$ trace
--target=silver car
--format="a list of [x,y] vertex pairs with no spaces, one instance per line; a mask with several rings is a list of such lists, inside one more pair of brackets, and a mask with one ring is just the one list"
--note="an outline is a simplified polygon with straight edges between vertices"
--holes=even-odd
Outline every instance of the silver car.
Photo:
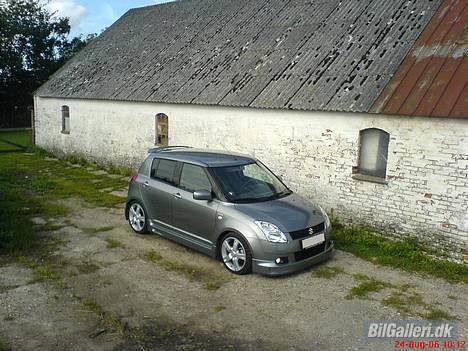
[[150,150],[137,175],[133,176],[130,182],[125,215],[132,229],[139,234],[153,232],[221,260],[229,271],[236,274],[246,274],[252,271],[267,275],[280,275],[298,271],[329,258],[333,251],[330,221],[325,211],[294,193],[260,161],[247,155],[182,147],[164,147]]

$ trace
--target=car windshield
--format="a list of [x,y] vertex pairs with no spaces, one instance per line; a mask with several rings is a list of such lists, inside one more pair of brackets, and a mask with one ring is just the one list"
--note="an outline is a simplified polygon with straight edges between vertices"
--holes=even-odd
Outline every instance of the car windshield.
[[251,163],[251,164],[222,167],[215,167],[210,169],[212,173],[228,201],[237,203],[248,202],[256,202],[265,201],[289,195],[291,191],[270,171],[266,167],[259,163]]

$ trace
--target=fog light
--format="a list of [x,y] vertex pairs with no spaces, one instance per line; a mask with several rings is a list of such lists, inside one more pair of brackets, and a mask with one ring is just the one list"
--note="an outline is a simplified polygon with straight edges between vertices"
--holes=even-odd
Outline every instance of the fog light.
[[275,259],[276,264],[284,264],[288,263],[288,258],[286,257],[279,257]]

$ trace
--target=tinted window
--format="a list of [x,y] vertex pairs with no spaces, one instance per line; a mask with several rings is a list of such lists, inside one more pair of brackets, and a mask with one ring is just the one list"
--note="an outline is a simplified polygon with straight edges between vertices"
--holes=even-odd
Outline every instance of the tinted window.
[[180,180],[180,186],[185,189],[190,191],[201,190],[207,190],[211,191],[211,184],[203,168],[198,166],[188,164],[184,164],[181,175]]
[[[166,160],[164,159],[160,159],[153,177],[167,182],[174,182],[174,176],[175,170],[177,163],[174,161]],[[153,162],[156,163],[157,159]]]
[[147,157],[141,166],[138,172],[140,174],[142,174],[148,176],[152,159],[151,156],[149,157]]

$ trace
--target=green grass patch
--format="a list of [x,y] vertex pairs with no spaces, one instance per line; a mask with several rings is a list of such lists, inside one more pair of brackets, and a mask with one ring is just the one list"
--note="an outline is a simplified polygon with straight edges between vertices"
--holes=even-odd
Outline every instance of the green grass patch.
[[30,145],[30,141],[31,131],[29,130],[19,130],[15,131],[0,131],[0,140],[2,139],[21,146],[26,148]]
[[92,228],[81,228],[83,232],[87,233],[88,234],[96,234],[113,230],[115,228],[112,226],[102,226],[104,227]]
[[364,259],[383,265],[401,269],[410,272],[416,272],[431,275],[439,278],[443,278],[452,283],[462,282],[468,284],[468,265],[453,263],[442,257],[434,257],[436,253],[419,244],[416,239],[412,238],[401,241],[391,240],[375,233],[368,228],[361,226],[344,226],[335,220],[333,224],[333,237],[337,248],[341,250],[349,252]]
[[312,272],[312,275],[319,278],[327,279],[331,279],[335,277],[340,274],[344,273],[344,269],[340,267],[335,266],[335,267],[322,266],[322,267],[315,268]]
[[60,277],[55,273],[54,273],[48,265],[39,265],[34,269],[33,278],[33,283],[39,282],[50,281],[56,281],[56,282],[60,280]]
[[361,281],[357,286],[350,289],[349,293],[347,294],[346,298],[349,299],[357,298],[364,299],[368,298],[368,294],[373,292],[377,292],[382,290],[386,288],[393,287],[393,285],[389,283],[385,282],[372,278],[363,279],[361,277],[357,279]]
[[226,309],[227,308],[223,305],[218,305],[214,306],[214,311],[217,313],[222,311]]
[[157,252],[155,250],[151,250],[147,252],[144,255],[145,260],[149,261],[150,262],[155,263],[159,262],[163,259],[161,255]]
[[391,307],[397,310],[401,314],[405,316],[409,315],[413,313],[415,308],[419,306],[426,307],[427,305],[423,300],[421,295],[414,293],[410,295],[403,294],[403,293],[398,291],[394,291],[389,297],[382,300],[382,304],[386,306]]
[[1,339],[0,340],[0,351],[11,351],[11,349],[7,342],[5,340]]
[[[111,178],[106,175],[98,176],[91,173],[83,168],[72,167],[64,162],[46,159],[48,154],[42,151],[38,151],[34,154],[17,153],[13,154],[0,154],[0,253],[18,254],[25,250],[37,248],[37,232],[41,231],[41,226],[34,225],[30,219],[37,216],[47,219],[53,217],[66,215],[67,211],[65,206],[57,204],[59,199],[79,198],[92,205],[102,207],[114,207],[122,204],[124,200],[118,196],[98,191],[104,188],[123,189],[128,183],[120,178]],[[93,183],[97,178],[99,183]],[[48,230],[44,226],[42,230]]]
[[149,262],[158,264],[159,265],[168,271],[176,272],[183,275],[191,281],[197,281],[203,283],[203,287],[208,290],[217,290],[230,279],[217,274],[183,262],[166,259],[154,249],[147,251],[144,255],[144,259]]
[[20,148],[16,146],[5,142],[0,139],[0,151],[17,151],[21,150]]
[[445,311],[437,308],[431,308],[427,313],[419,315],[423,318],[429,320],[457,320],[460,319],[456,316],[452,315]]
[[91,262],[86,262],[76,266],[76,267],[81,274],[90,274],[95,272],[101,268],[97,265]]
[[105,239],[107,243],[107,248],[111,249],[118,248],[125,248],[125,245],[121,242],[117,240],[112,238],[113,237],[108,237]]

